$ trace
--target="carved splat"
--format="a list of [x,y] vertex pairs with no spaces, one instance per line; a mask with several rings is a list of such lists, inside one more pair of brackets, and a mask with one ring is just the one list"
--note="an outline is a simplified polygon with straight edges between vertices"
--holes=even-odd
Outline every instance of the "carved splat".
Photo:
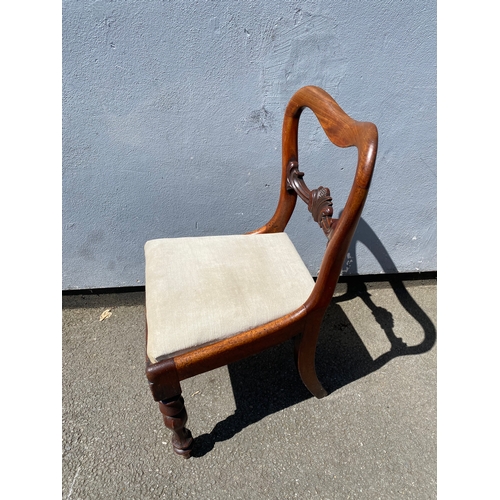
[[304,173],[299,170],[299,166],[297,161],[290,161],[287,166],[287,190],[296,192],[301,199],[306,203],[314,219],[323,230],[329,241],[339,219],[333,219],[333,206],[329,188],[321,186],[313,191],[309,190],[303,179]]

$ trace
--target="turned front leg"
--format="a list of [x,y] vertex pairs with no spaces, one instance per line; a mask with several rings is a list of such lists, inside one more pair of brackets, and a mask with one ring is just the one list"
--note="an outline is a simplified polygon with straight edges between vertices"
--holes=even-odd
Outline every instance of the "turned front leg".
[[165,400],[159,402],[159,407],[162,414],[166,427],[173,431],[172,441],[173,447],[175,453],[189,459],[192,450],[193,440],[191,432],[185,427],[187,420],[187,414],[182,396],[179,395],[175,397]]

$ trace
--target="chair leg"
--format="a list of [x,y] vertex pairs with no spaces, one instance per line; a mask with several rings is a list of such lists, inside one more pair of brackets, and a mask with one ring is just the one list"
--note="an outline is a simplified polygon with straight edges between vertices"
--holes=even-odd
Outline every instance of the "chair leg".
[[311,321],[306,327],[304,332],[296,337],[294,342],[295,362],[300,376],[307,389],[318,399],[325,397],[328,393],[323,387],[317,377],[315,366],[315,359],[316,345],[319,334],[319,327],[321,323],[321,317],[319,321]]
[[178,396],[165,400],[159,402],[159,407],[162,414],[166,427],[173,431],[172,441],[174,452],[179,455],[189,459],[192,450],[193,442],[192,434],[185,426],[187,419],[187,414],[182,396],[179,394]]

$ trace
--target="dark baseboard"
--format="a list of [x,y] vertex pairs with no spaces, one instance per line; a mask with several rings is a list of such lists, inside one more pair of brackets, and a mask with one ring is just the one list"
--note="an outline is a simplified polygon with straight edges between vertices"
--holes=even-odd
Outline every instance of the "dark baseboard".
[[427,280],[437,280],[437,271],[430,271],[428,272],[395,273],[393,273],[370,275],[360,275],[340,276],[338,283],[353,283],[362,282],[364,283],[375,282],[410,281]]
[[[437,280],[437,271],[432,271],[428,272],[402,273],[369,275],[359,275],[341,276],[338,282],[349,284],[380,282],[392,282],[428,280]],[[62,290],[62,296],[77,295],[95,295],[138,292],[145,292],[145,286],[130,286],[128,287],[116,287],[108,288],[86,289],[82,289]]]
[[145,292],[145,286],[129,286],[127,287],[114,287],[106,288],[84,289],[79,289],[63,290],[62,293],[63,296],[76,295],[94,295],[111,294],[122,293]]

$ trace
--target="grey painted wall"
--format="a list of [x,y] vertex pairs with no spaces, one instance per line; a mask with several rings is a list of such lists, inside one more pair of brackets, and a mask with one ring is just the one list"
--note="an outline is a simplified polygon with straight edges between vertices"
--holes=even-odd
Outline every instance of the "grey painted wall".
[[[143,244],[150,238],[242,233],[262,226],[274,212],[279,193],[282,114],[289,99],[298,88],[310,84],[322,87],[355,119],[375,122],[379,130],[379,152],[370,195],[344,269],[344,274],[371,274],[436,270],[436,1],[225,1],[91,1],[63,0],[63,289],[77,289],[144,285]],[[303,113],[298,144],[302,169],[309,187],[330,186],[337,215],[350,189],[357,151],[332,147],[310,111]],[[287,230],[313,275],[318,271],[326,240],[301,202]]]

